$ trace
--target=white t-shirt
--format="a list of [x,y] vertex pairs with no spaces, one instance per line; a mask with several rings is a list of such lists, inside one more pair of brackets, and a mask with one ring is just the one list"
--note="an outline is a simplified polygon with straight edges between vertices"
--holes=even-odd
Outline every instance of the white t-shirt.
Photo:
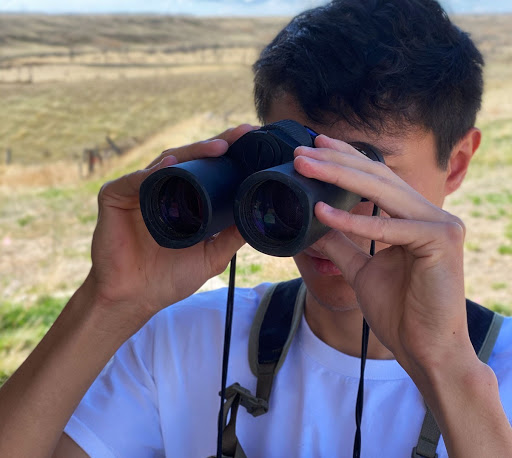
[[[171,457],[204,458],[215,454],[225,315],[227,288],[195,295],[159,313],[133,337],[123,345],[89,390],[66,427],[64,431],[92,457]],[[248,457],[277,458],[351,457],[355,430],[355,404],[359,380],[360,360],[338,352],[317,338],[303,319],[284,363],[274,382],[268,413],[255,418],[239,407],[237,423],[237,436]],[[418,438],[425,412],[422,397],[405,371],[395,360],[368,360],[366,365],[362,441],[362,457],[410,457]],[[248,336],[257,306],[268,284],[251,289],[236,289],[228,385],[238,382],[255,394],[256,382],[248,363]],[[508,416],[512,418],[512,319],[506,319],[489,362],[498,377],[502,401]],[[438,448],[439,457],[447,457],[442,438]]]

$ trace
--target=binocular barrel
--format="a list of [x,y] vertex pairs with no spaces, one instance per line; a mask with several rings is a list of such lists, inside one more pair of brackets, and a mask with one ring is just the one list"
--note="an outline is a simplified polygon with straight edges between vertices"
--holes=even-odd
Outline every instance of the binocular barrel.
[[161,169],[152,174],[142,183],[140,193],[141,210],[146,226],[157,243],[163,247],[177,249],[190,247],[234,224],[232,202],[238,188],[245,176],[236,163],[227,156],[216,158],[209,158],[196,160]]
[[334,207],[349,211],[361,201],[361,197],[331,184],[304,177],[294,170],[293,161],[254,174],[245,180],[240,187],[234,205],[235,222],[244,239],[252,246],[263,253],[275,256],[293,256],[311,245],[328,232],[330,228],[322,224],[314,215],[314,208],[317,202],[322,201]]

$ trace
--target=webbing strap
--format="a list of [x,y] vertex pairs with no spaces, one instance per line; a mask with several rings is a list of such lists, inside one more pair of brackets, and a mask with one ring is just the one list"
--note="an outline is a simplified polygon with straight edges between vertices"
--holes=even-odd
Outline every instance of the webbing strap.
[[440,430],[431,411],[428,406],[425,415],[417,445],[413,449],[412,454],[412,458],[437,458],[438,456],[436,452],[440,436]]
[[259,372],[257,382],[256,397],[262,400],[266,400],[266,409],[259,410],[255,410],[251,412],[253,416],[258,416],[267,412],[268,410],[268,400],[269,400],[274,378],[275,372],[277,365],[277,361],[272,363],[262,364],[259,365]]
[[502,324],[504,320],[504,316],[499,314],[495,313],[490,327],[483,344],[478,354],[479,359],[486,364],[489,359],[499,334]]
[[[236,422],[239,405],[244,402],[244,395],[249,391],[241,387],[237,382],[226,389],[225,397],[223,421],[224,427],[222,441],[222,458],[247,458],[245,453],[240,444],[236,435]],[[229,423],[227,423],[228,413],[230,416]],[[211,458],[216,458],[212,456]]]
[[[467,300],[466,305],[468,320],[468,326],[470,338],[476,353],[482,362],[487,363],[496,342],[504,317],[485,308],[471,301]],[[432,413],[427,405],[427,410],[425,415],[417,445],[412,450],[412,458],[438,458],[436,452],[441,433]]]
[[[247,458],[236,435],[236,422],[239,405],[242,405],[252,415],[256,417],[267,412],[269,407],[268,402],[271,392],[274,378],[283,363],[302,316],[305,293],[305,289],[301,278],[273,285],[268,289],[259,305],[253,324],[249,340],[249,359],[252,372],[257,376],[256,396],[252,395],[250,391],[236,382],[226,389],[224,407],[222,449],[223,458]],[[230,416],[227,424],[228,415]]]

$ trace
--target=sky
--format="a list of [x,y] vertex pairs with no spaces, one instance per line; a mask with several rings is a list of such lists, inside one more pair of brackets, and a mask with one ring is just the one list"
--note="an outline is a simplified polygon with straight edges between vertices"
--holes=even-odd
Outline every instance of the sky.
[[[0,12],[77,13],[138,13],[179,14],[214,16],[232,16],[271,15],[288,16],[296,14],[305,9],[325,3],[325,0],[0,0]],[[441,0],[442,4],[449,13],[500,13],[507,12],[512,13],[512,0]]]

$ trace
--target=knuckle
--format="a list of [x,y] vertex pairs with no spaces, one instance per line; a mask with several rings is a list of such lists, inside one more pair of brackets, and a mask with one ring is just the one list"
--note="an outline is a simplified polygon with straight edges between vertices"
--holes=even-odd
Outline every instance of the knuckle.
[[213,139],[222,139],[228,141],[236,132],[237,127],[230,127],[218,135],[214,137],[211,138]]
[[383,199],[383,195],[385,194],[385,190],[389,188],[389,187],[393,185],[392,179],[390,177],[379,175],[375,175],[376,181],[377,179],[377,184],[375,188],[371,191],[369,196],[366,197],[375,204],[380,207]]
[[254,128],[255,127],[248,123],[242,123],[236,127],[236,129],[244,131],[249,130],[253,130]]
[[98,203],[100,206],[104,203],[106,195],[106,194],[108,191],[109,186],[111,185],[112,181],[108,181],[102,185],[98,193]]
[[[171,148],[173,149],[168,149],[163,151],[156,159],[156,160],[152,163],[156,165],[157,164],[167,157],[172,155],[175,156],[176,156],[177,149],[175,148]],[[178,160],[180,159],[178,158],[177,158]]]
[[460,226],[463,232],[463,235],[467,234],[466,233],[466,227],[463,221],[459,217],[455,216],[452,215],[453,221],[456,224]]
[[380,175],[376,175],[376,177],[378,184],[379,189],[393,185],[393,181],[389,176],[385,175],[382,175],[378,174]]
[[299,169],[301,173],[307,177],[311,177],[315,176],[319,179],[322,179],[321,178],[318,173],[318,170],[315,169],[315,165],[309,161],[305,160],[301,157],[299,155],[299,157],[295,163]]
[[453,228],[448,230],[453,232],[455,236],[459,231],[462,235],[462,238],[464,238],[466,234],[466,226],[462,219],[444,210],[441,211],[445,214],[442,218],[444,222],[450,226],[453,226]]
[[376,223],[377,234],[376,239],[383,239],[392,221],[388,218],[380,218],[376,220],[377,224]]
[[463,243],[464,237],[464,231],[463,226],[454,220],[444,223],[443,231],[446,239],[450,242],[460,244],[458,243]]
[[228,128],[219,134],[212,137],[210,138],[212,139],[223,138],[229,135],[234,129],[235,128],[232,127]]
[[346,185],[344,178],[341,174],[336,174],[334,178],[334,183],[337,187],[341,188],[345,189],[344,188]]
[[254,128],[254,127],[249,124],[241,124],[232,130],[229,141],[229,143],[231,143],[235,141],[247,133],[255,129]]
[[170,155],[174,152],[176,148],[168,148],[160,153],[159,157],[162,158],[166,157],[166,156]]
[[389,176],[390,172],[394,174],[391,170],[385,163],[376,161],[373,161],[373,167],[379,176]]

